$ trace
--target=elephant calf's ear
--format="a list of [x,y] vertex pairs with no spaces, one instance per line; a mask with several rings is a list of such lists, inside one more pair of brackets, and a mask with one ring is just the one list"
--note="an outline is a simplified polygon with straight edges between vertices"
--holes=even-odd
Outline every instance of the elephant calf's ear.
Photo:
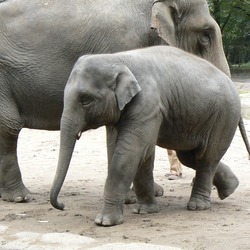
[[121,71],[118,75],[116,81],[115,94],[117,99],[118,105],[120,110],[123,110],[126,104],[128,104],[137,93],[141,91],[141,88],[132,72],[125,66],[123,66]]

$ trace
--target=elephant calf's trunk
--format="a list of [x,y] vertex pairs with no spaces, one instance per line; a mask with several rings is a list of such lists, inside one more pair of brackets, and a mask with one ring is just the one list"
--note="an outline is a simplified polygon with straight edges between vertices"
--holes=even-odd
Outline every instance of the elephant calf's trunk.
[[59,203],[57,199],[59,192],[55,193],[56,192],[51,192],[50,195],[50,199],[51,205],[55,208],[60,210],[64,210],[64,206],[65,207],[63,203]]
[[61,129],[60,146],[60,150],[58,164],[55,177],[51,188],[50,195],[50,201],[53,207],[57,209],[62,210],[64,209],[64,205],[63,203],[59,203],[57,199],[62,186],[66,176],[70,162],[73,152],[76,141],[76,133],[70,129],[69,130],[70,126],[65,125],[65,122],[61,122]]

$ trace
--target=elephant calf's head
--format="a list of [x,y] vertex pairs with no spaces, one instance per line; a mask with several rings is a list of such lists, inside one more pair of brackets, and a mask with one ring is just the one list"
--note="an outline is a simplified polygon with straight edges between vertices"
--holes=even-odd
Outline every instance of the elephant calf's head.
[[70,121],[75,127],[78,132],[106,125],[112,124],[118,121],[122,110],[141,89],[137,81],[131,71],[125,65],[110,63],[100,55],[93,55],[91,56],[84,56],[78,60],[73,69],[65,89],[63,118]]

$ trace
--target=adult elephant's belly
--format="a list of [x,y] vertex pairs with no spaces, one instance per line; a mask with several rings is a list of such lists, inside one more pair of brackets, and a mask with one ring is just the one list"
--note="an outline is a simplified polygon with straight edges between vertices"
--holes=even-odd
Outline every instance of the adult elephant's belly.
[[56,96],[42,96],[38,97],[33,100],[33,97],[28,98],[22,106],[22,110],[20,115],[23,122],[23,127],[33,129],[57,130],[61,129],[60,128],[60,122],[62,113],[63,105],[63,93],[61,93],[60,97]]

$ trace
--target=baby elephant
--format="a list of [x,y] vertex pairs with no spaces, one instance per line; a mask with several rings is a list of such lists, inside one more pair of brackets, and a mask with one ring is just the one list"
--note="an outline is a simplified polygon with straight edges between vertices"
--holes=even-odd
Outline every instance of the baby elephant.
[[57,198],[66,175],[76,140],[80,138],[82,132],[107,125],[108,164],[108,174],[105,185],[103,207],[94,222],[99,225],[108,226],[119,224],[123,222],[123,204],[132,181],[138,198],[134,213],[149,213],[158,212],[158,207],[155,200],[154,193],[153,169],[156,144],[164,148],[176,150],[180,161],[185,165],[197,171],[190,199],[187,206],[189,210],[200,210],[209,208],[212,182],[217,188],[220,198],[223,199],[232,193],[238,185],[238,180],[228,167],[220,161],[230,145],[240,119],[241,111],[240,99],[233,83],[224,73],[206,61],[176,48],[165,46],[158,46],[149,48],[129,51],[115,54],[90,55],[81,57],[74,66],[66,86],[64,94],[64,108],[61,121],[61,135],[59,160],[55,178],[51,190],[51,202],[54,207],[60,209],[64,208],[63,204],[58,203]]

